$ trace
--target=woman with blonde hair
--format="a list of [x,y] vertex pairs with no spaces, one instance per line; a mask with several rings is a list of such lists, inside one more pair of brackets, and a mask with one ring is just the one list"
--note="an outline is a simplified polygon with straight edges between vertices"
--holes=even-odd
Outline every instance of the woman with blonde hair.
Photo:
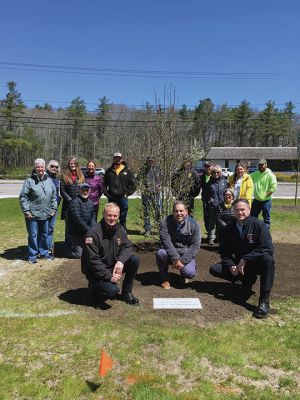
[[240,162],[235,165],[235,171],[233,175],[229,177],[229,186],[234,192],[234,200],[241,199],[247,199],[251,207],[251,204],[254,186],[253,181],[250,175],[246,172],[247,170],[246,166]]
[[69,205],[72,200],[80,194],[80,184],[84,183],[85,179],[78,162],[75,157],[73,157],[67,161],[67,167],[63,173],[62,178],[60,182],[60,193],[63,200],[62,207],[61,219],[65,221],[65,244],[68,250],[70,249],[72,244],[68,234],[67,226],[68,222],[67,217]]

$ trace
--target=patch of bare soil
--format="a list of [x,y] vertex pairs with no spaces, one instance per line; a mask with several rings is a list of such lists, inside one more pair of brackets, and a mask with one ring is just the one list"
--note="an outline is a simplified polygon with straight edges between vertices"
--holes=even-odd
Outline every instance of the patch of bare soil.
[[300,208],[300,206],[299,205],[287,204],[280,205],[276,204],[276,211],[292,211],[299,212]]
[[[148,244],[146,249],[141,243],[136,251],[140,258],[140,267],[134,286],[134,294],[140,299],[141,305],[137,313],[141,312],[140,317],[144,318],[146,312],[152,311],[160,320],[167,324],[169,319],[179,318],[182,323],[187,322],[194,325],[203,325],[216,322],[227,321],[241,317],[244,313],[251,313],[258,301],[259,293],[259,279],[254,288],[256,294],[249,299],[247,303],[241,302],[239,287],[234,284],[212,277],[208,271],[210,266],[219,261],[218,246],[210,247],[203,243],[197,257],[198,275],[186,286],[182,283],[178,274],[171,272],[171,290],[163,290],[160,286],[160,279],[155,260],[155,249]],[[109,315],[123,317],[125,304],[118,301],[109,301],[111,308],[104,311],[94,308],[91,295],[87,287],[88,283],[85,277],[80,270],[80,260],[71,260],[61,259],[62,264],[55,268],[42,283],[48,292],[55,294],[63,301],[76,305],[86,311],[99,315],[105,313]],[[300,292],[299,285],[299,271],[300,245],[276,244],[275,249],[276,274],[271,299],[280,299],[292,296],[299,296]],[[203,310],[153,310],[153,297],[199,297]]]

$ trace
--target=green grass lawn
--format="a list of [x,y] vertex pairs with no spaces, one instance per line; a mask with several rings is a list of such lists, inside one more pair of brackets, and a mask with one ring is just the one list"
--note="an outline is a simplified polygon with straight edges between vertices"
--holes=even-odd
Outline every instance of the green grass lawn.
[[[0,400],[39,399],[172,400],[225,399],[294,400],[299,399],[299,361],[300,357],[299,324],[300,299],[294,298],[275,303],[277,313],[264,321],[254,320],[250,314],[228,323],[221,323],[202,327],[173,318],[171,311],[165,313],[164,319],[159,320],[155,311],[146,312],[142,305],[137,308],[124,306],[124,313],[113,316],[102,311],[96,314],[62,301],[45,286],[44,282],[55,266],[40,268],[26,265],[20,268],[14,259],[9,260],[2,257],[0,263],[7,273],[0,280]],[[0,252],[26,245],[25,225],[16,199],[0,199]],[[274,202],[272,213],[272,234],[281,240],[283,230],[289,233],[288,239],[296,244],[299,221],[299,211],[295,212],[291,201],[279,200]],[[130,200],[128,228],[136,233],[130,236],[133,241],[145,240],[137,231],[142,231],[139,200]],[[105,349],[115,361],[110,373],[104,379],[98,376],[99,360],[101,349]],[[63,240],[64,228],[62,221],[58,220],[56,230],[56,240]],[[200,202],[196,202],[196,218],[201,220]]]

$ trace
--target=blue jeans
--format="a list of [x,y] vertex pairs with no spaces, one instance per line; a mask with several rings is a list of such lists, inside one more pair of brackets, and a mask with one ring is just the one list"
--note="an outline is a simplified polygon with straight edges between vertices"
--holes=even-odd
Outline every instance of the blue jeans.
[[208,240],[210,241],[214,241],[216,238],[216,229],[217,213],[217,209],[215,208],[208,208],[207,213],[208,211],[208,230],[207,228],[208,236]]
[[56,221],[57,213],[54,214],[56,215],[54,215],[48,219],[48,248],[51,249],[54,247],[53,235],[54,233],[54,226]]
[[119,206],[120,210],[120,214],[119,221],[122,226],[126,229],[126,220],[128,209],[128,198],[118,198],[110,197],[109,200],[109,202],[113,202],[117,204]]
[[156,222],[159,223],[160,219],[161,211],[162,206],[161,205],[160,193],[152,193],[150,194],[142,194],[142,200],[144,219],[144,227],[145,231],[151,230],[151,214],[153,214]]
[[272,204],[271,200],[261,201],[254,199],[252,204],[251,211],[251,215],[257,218],[259,218],[258,217],[261,211],[262,213],[264,222],[270,229],[270,221],[271,223],[270,213],[272,205]]
[[48,220],[37,220],[32,218],[30,219],[25,219],[28,236],[28,260],[32,261],[36,260],[38,253],[42,257],[49,255],[48,248],[48,239],[47,241],[48,233]]

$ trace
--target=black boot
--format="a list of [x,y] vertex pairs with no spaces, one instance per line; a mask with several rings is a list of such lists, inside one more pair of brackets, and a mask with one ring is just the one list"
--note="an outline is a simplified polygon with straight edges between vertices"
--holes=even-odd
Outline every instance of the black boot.
[[140,304],[138,299],[136,297],[135,298],[131,292],[122,292],[120,298],[123,301],[130,305],[138,306]]
[[267,318],[268,315],[270,310],[269,303],[269,299],[270,291],[262,290],[260,295],[259,304],[255,311],[253,312],[253,316],[256,318],[260,319]]

